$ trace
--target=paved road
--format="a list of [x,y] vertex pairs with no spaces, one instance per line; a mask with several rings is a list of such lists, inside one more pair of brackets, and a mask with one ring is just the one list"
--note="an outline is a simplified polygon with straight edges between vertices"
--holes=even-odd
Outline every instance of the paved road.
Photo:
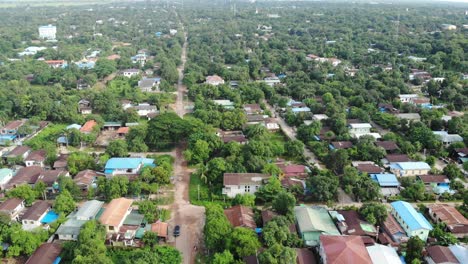
[[[265,101],[264,102],[268,110],[275,115],[275,121],[278,123],[282,130],[284,134],[290,138],[292,140],[296,140],[296,133],[293,127],[289,126],[285,121],[285,120],[278,115],[275,111],[273,107]],[[306,146],[304,149],[304,155],[307,161],[315,166],[320,169],[324,169],[324,166],[316,157]]]
[[[191,205],[189,199],[189,187],[191,171],[187,168],[187,163],[184,159],[183,154],[184,147],[181,143],[176,149],[176,157],[174,167],[174,174],[176,178],[174,203],[171,206],[171,218],[169,222],[169,227],[170,235],[169,242],[173,242],[178,250],[182,253],[184,264],[190,264],[195,263],[196,253],[195,246],[199,249],[203,238],[203,230],[205,218],[205,207]],[[182,63],[178,68],[179,76],[178,83],[177,96],[175,108],[176,113],[182,118],[186,113],[184,101],[184,96],[186,92],[186,88],[183,84],[184,71],[186,62],[187,36],[185,29],[184,29],[185,40],[182,51],[181,59]],[[181,235],[175,239],[172,235],[172,231],[175,225],[181,226]]]

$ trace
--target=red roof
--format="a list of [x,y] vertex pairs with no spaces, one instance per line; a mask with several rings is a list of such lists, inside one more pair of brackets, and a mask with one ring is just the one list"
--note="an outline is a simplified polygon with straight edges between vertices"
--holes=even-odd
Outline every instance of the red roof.
[[72,179],[79,185],[81,185],[90,186],[98,175],[95,171],[91,170],[85,170],[80,172]]
[[229,221],[233,227],[244,227],[254,229],[256,228],[256,224],[254,220],[254,214],[252,209],[248,207],[240,205],[238,205],[224,210],[224,213]]
[[428,254],[436,264],[439,263],[460,263],[452,252],[448,247],[438,246],[431,246],[426,249],[426,250]]
[[446,175],[421,175],[417,177],[422,181],[422,182],[426,184],[433,183],[448,183],[450,182]]
[[167,238],[168,234],[168,224],[164,222],[159,221],[157,222],[152,224],[151,226],[151,230],[152,232],[157,233],[158,237],[160,237]]
[[390,150],[394,150],[398,149],[398,148],[397,144],[393,141],[378,141],[374,143],[376,144],[376,145],[383,148],[388,151]]
[[118,134],[127,134],[129,133],[129,129],[131,128],[127,127],[120,127],[117,131]]
[[292,164],[290,165],[279,165],[280,169],[282,170],[285,177],[297,177],[304,178],[308,176],[308,175],[306,171],[306,167],[303,165],[298,165]]
[[80,129],[81,132],[85,133],[89,133],[93,131],[93,129],[97,124],[97,122],[93,120],[90,120],[86,122]]
[[7,212],[12,211],[18,207],[18,206],[22,204],[23,200],[24,199],[15,198],[11,198],[7,200],[0,204],[0,211],[2,211]]
[[361,237],[359,236],[342,236],[320,235],[320,243],[326,256],[326,264],[373,264]]
[[27,261],[25,264],[47,264],[54,263],[54,262],[60,254],[62,250],[62,246],[60,244],[54,243],[44,243],[35,251]]
[[406,162],[411,161],[407,154],[390,154],[385,157],[388,161],[388,162],[392,163],[401,162]]
[[356,168],[361,172],[371,174],[380,173],[384,170],[382,168],[376,165],[372,164],[358,164]]

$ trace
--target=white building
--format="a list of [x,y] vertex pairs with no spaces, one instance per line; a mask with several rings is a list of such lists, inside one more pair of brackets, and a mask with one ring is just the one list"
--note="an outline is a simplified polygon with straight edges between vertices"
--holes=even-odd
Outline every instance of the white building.
[[238,194],[242,195],[248,193],[253,194],[268,180],[270,176],[266,174],[252,173],[224,173],[223,182],[224,187],[221,192],[231,198],[233,198]]
[[349,124],[348,126],[350,135],[356,138],[359,138],[366,135],[369,135],[377,139],[381,138],[380,134],[376,133],[373,133],[370,131],[372,127],[371,124],[367,123],[355,123],[353,124]]
[[419,96],[416,94],[400,94],[398,97],[401,102],[404,103],[412,103],[415,98],[416,100]]
[[431,225],[423,215],[415,210],[409,203],[402,201],[391,202],[391,213],[406,233],[408,237],[418,236],[422,241],[426,242],[430,231],[433,229]]
[[463,137],[457,134],[448,134],[448,132],[446,131],[433,131],[433,132],[442,143],[447,147],[456,142],[463,142]]
[[169,31],[170,35],[176,35],[178,31],[175,29],[170,29]]
[[137,69],[127,69],[122,71],[122,75],[128,78],[130,78],[134,76],[136,76],[141,72]]
[[131,109],[135,109],[137,113],[140,117],[144,117],[148,116],[148,114],[158,113],[157,107],[153,105],[151,105],[147,103],[144,103],[133,106],[132,105]]
[[276,84],[280,84],[281,82],[279,78],[275,76],[271,77],[268,77],[264,78],[264,82],[269,86],[272,87],[276,85]]
[[56,38],[56,26],[53,26],[49,24],[50,25],[45,26],[41,26],[38,28],[39,32],[39,38],[44,39],[51,40],[55,40]]
[[22,224],[22,228],[29,231],[42,226],[42,225],[41,221],[44,217],[49,211],[51,207],[49,203],[45,201],[38,201],[28,208],[21,218]]

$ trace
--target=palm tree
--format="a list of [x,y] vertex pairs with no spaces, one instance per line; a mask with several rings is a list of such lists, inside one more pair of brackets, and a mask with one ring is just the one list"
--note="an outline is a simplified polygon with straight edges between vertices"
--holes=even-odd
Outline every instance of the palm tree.
[[200,179],[204,181],[204,182],[206,185],[208,180],[206,175],[207,171],[207,166],[203,163],[199,163],[198,166],[198,171]]

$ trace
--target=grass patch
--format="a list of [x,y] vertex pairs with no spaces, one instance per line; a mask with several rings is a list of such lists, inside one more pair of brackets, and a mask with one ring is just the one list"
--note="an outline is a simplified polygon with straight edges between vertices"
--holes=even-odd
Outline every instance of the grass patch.
[[51,124],[45,128],[40,132],[33,138],[26,141],[24,144],[34,149],[42,149],[50,147],[56,147],[56,142],[57,138],[61,135],[66,128],[67,125],[63,124]]
[[230,200],[223,195],[215,193],[210,190],[217,188],[215,187],[206,185],[195,173],[192,173],[190,178],[189,193],[189,197],[191,204],[202,206],[209,204],[218,204],[225,208],[230,206],[231,204]]

